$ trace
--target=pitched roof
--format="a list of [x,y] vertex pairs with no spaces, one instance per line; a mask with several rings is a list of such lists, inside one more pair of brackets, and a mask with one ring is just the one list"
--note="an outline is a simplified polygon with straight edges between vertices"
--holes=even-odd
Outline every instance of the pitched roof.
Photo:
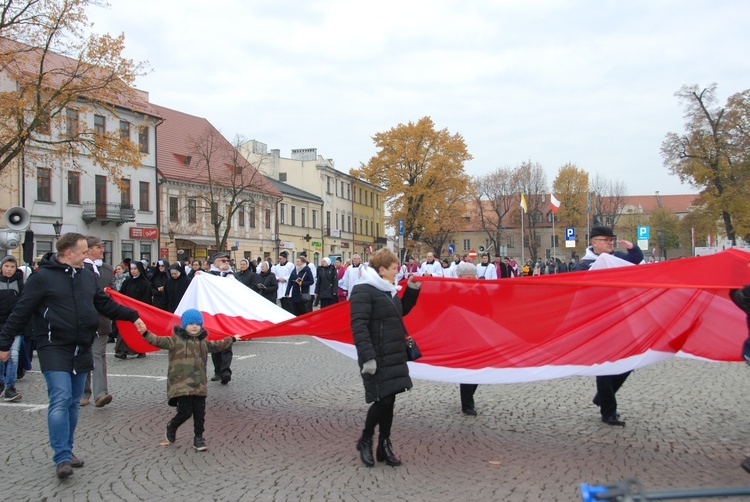
[[266,176],[267,180],[280,190],[282,194],[301,199],[306,199],[311,202],[323,204],[323,199],[311,193],[302,190],[285,183]]
[[164,120],[157,128],[156,136],[157,152],[157,169],[166,179],[203,183],[209,183],[209,171],[206,166],[205,155],[200,155],[197,151],[197,146],[204,148],[212,141],[211,166],[211,178],[215,183],[231,187],[231,177],[233,169],[237,166],[250,169],[249,176],[244,176],[245,184],[250,185],[247,190],[282,198],[281,192],[231,145],[207,119],[157,105],[152,105]]
[[673,213],[687,213],[691,206],[695,205],[699,198],[699,194],[669,195],[645,195],[627,196],[623,198],[623,206],[633,206],[642,208],[643,212],[649,214],[661,207]]
[[[43,85],[49,89],[58,89],[64,86],[69,89],[82,88],[81,97],[111,105],[154,116],[159,116],[142,93],[131,87],[117,77],[112,70],[91,65],[51,51],[45,52],[41,49],[0,36],[0,63],[5,65],[1,68],[6,70],[17,80],[35,80],[39,75],[39,68],[43,58]],[[71,78],[74,74],[78,78]]]

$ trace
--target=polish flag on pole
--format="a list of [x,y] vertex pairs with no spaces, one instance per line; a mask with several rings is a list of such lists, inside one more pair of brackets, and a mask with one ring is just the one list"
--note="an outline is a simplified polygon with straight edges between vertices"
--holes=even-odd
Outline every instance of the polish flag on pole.
[[561,203],[560,202],[554,195],[555,194],[550,194],[550,201],[552,212],[555,213],[557,212],[559,208]]

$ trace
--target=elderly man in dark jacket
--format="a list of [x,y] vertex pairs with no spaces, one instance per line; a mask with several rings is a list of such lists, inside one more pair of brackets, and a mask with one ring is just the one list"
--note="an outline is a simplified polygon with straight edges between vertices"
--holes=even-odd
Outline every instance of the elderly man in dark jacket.
[[0,333],[0,360],[5,361],[14,336],[22,333],[25,326],[30,322],[35,326],[37,350],[41,368],[47,384],[49,397],[48,418],[49,435],[58,478],[66,478],[72,474],[72,467],[83,467],[83,461],[72,454],[73,441],[80,408],[79,401],[82,395],[87,374],[94,367],[91,346],[97,329],[99,312],[112,319],[133,321],[141,333],[147,328],[136,312],[115,302],[97,285],[95,275],[82,266],[88,250],[85,236],[77,233],[65,233],[59,239],[56,245],[58,253],[47,253],[40,263],[38,271],[32,274],[25,286],[24,292]]
[[[629,241],[619,240],[618,244],[626,250],[626,252],[619,251],[613,252],[615,237],[612,228],[601,226],[591,228],[590,237],[591,246],[587,248],[586,254],[572,270],[574,271],[587,270],[594,264],[601,254],[611,254],[630,263],[637,264],[643,261],[643,253],[636,245]],[[617,410],[617,401],[615,395],[632,371],[617,375],[605,375],[596,377],[597,392],[593,399],[593,403],[600,407],[601,419],[604,423],[614,426],[625,426],[625,421],[621,420]]]

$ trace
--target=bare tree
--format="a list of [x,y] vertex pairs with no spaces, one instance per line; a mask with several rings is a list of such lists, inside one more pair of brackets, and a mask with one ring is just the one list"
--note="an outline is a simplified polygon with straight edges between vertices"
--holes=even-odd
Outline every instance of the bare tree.
[[609,180],[597,173],[594,176],[590,184],[591,203],[590,205],[593,218],[592,222],[592,226],[603,225],[611,227],[615,227],[620,216],[627,194],[627,189],[625,183],[620,180]]
[[503,219],[514,209],[518,206],[519,196],[514,177],[514,170],[508,167],[502,167],[488,174],[477,177],[474,181],[474,206],[471,210],[475,211],[482,228],[486,233],[495,250],[499,251],[503,238]]
[[528,161],[519,165],[514,171],[513,179],[518,193],[525,196],[528,209],[526,214],[521,213],[521,217],[526,218],[524,241],[530,252],[531,258],[535,260],[539,257],[538,253],[542,243],[537,231],[538,225],[544,221],[543,208],[546,195],[549,191],[545,172],[541,164]]
[[210,224],[213,229],[217,250],[225,249],[232,226],[233,219],[236,213],[247,206],[258,206],[261,199],[275,192],[272,186],[255,166],[248,161],[239,153],[238,147],[243,141],[238,137],[232,145],[214,128],[208,126],[200,136],[188,139],[191,149],[191,160],[198,169],[196,178],[206,179],[205,189],[199,193],[198,198],[203,203],[199,205],[199,210],[210,218]]

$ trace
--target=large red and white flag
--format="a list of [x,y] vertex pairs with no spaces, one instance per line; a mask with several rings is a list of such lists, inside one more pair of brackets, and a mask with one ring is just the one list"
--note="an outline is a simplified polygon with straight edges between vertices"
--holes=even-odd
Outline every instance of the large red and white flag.
[[[747,336],[746,315],[729,300],[728,291],[750,283],[750,254],[739,250],[728,250],[714,255],[663,262],[654,265],[610,268],[604,259],[601,270],[491,281],[470,279],[422,278],[418,303],[403,320],[424,355],[418,362],[409,362],[411,376],[434,381],[481,384],[522,382],[574,376],[616,374],[677,356],[716,361],[741,361],[741,347]],[[356,360],[349,323],[348,301],[282,322],[263,319],[259,313],[276,306],[248,290],[211,289],[209,298],[192,293],[203,281],[194,279],[180,308],[197,308],[204,312],[210,339],[241,332],[251,337],[309,335]],[[168,317],[174,323],[172,314],[157,311],[153,322],[151,316],[153,308],[137,307],[150,329]]]

